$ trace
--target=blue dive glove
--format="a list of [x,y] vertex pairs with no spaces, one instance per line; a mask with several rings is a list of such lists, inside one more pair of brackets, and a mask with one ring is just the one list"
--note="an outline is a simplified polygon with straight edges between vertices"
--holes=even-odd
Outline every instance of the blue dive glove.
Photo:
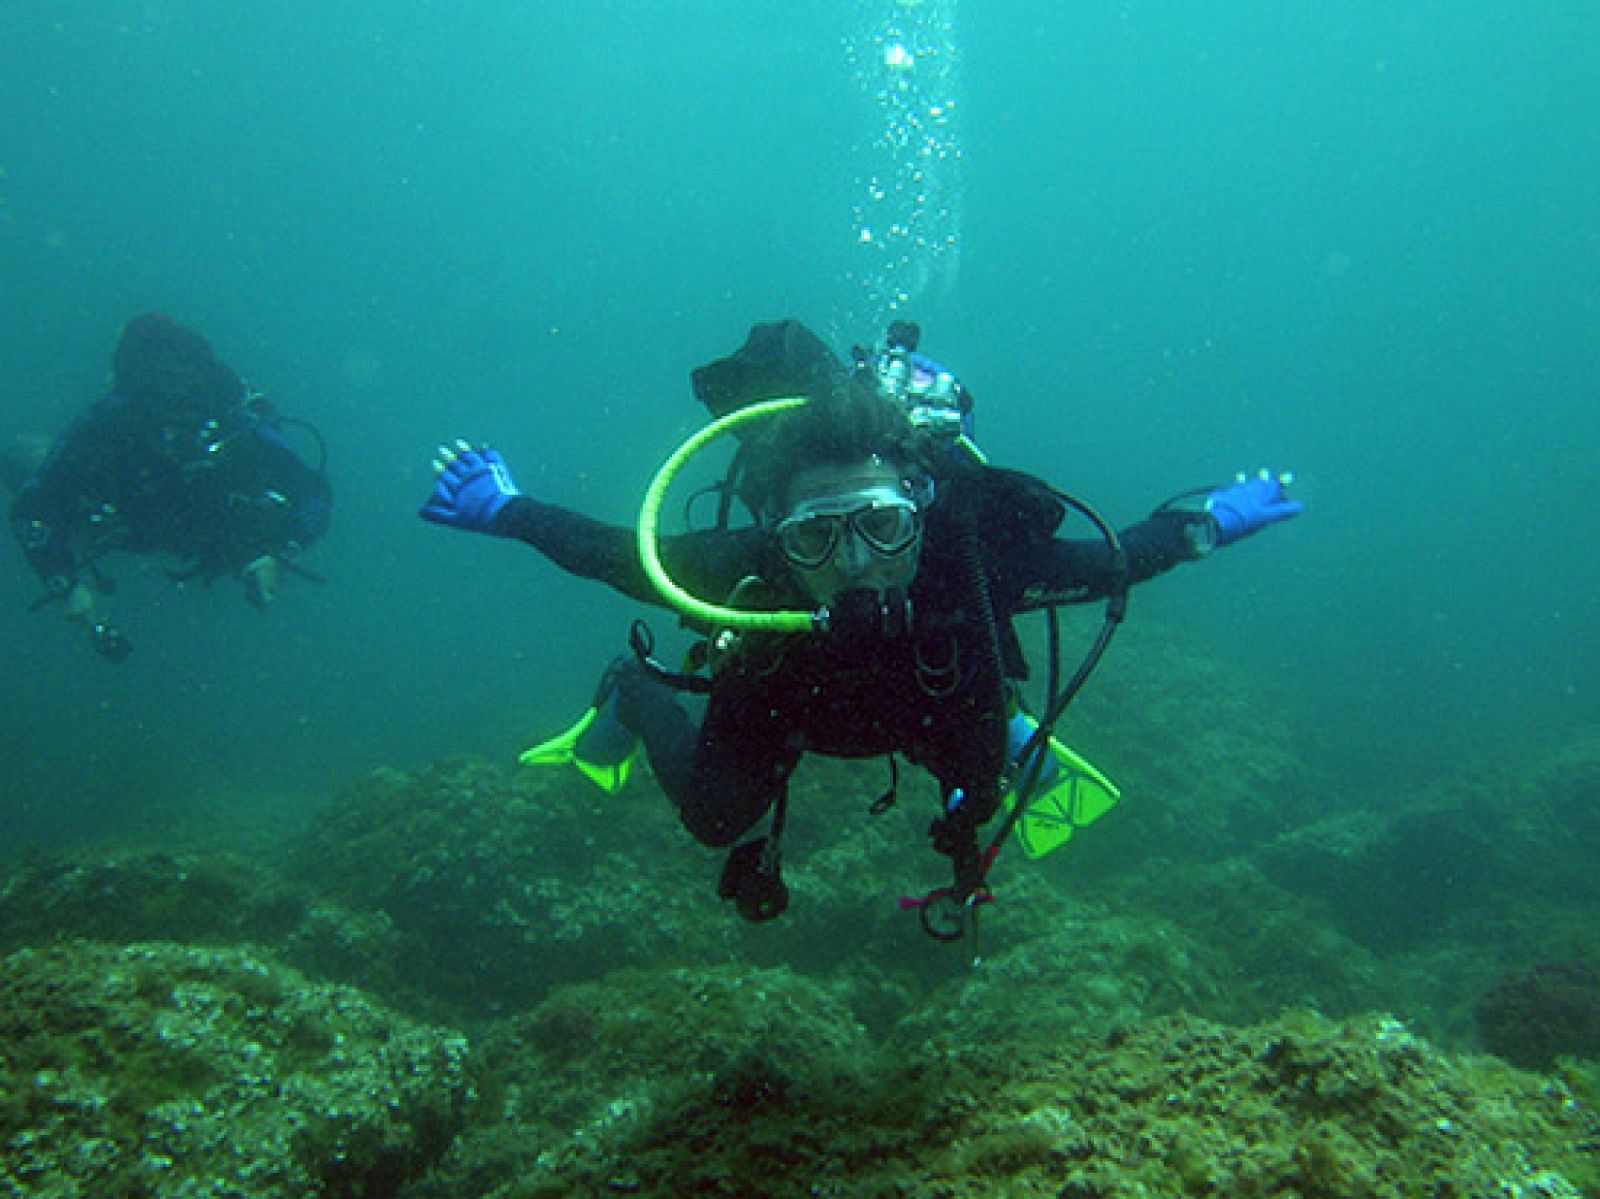
[[1275,475],[1263,468],[1254,478],[1248,478],[1241,473],[1234,484],[1214,491],[1206,498],[1206,509],[1217,522],[1217,547],[1229,545],[1270,525],[1299,515],[1304,509],[1303,503],[1287,499],[1286,487],[1293,481],[1289,473]]
[[468,531],[490,532],[496,517],[506,504],[522,494],[513,481],[508,468],[498,451],[488,448],[476,448],[459,439],[453,446],[440,446],[434,465],[437,475],[434,491],[418,513],[425,520]]

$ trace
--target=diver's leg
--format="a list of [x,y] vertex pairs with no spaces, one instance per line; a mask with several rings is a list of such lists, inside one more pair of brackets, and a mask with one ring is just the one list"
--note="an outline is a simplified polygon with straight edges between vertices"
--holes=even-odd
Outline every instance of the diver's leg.
[[617,671],[619,719],[642,738],[654,775],[678,811],[682,823],[697,840],[710,847],[730,846],[760,818],[782,793],[799,755],[783,748],[773,735],[767,707],[714,697],[709,701],[703,726],[697,729],[673,690],[636,665]]
[[602,693],[613,686],[617,692],[617,715],[623,725],[642,739],[653,772],[659,784],[677,806],[687,786],[699,732],[672,688],[652,676],[633,657],[622,657],[613,662],[601,684]]
[[732,845],[759,820],[783,794],[800,755],[776,736],[769,706],[723,697],[714,697],[709,701],[697,744],[687,786],[679,801],[679,816],[687,828],[703,844],[715,847]]

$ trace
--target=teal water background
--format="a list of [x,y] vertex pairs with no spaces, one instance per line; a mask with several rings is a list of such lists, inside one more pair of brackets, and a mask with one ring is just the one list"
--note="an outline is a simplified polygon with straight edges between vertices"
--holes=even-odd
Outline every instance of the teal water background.
[[[889,1],[680,0],[674,3],[142,3],[26,0],[0,13],[0,432],[55,432],[98,394],[120,323],[153,307],[202,329],[229,363],[327,436],[338,499],[334,530],[308,561],[330,585],[288,584],[273,611],[250,611],[230,586],[177,592],[152,567],[122,564],[113,611],[139,648],[120,669],[97,660],[52,616],[27,611],[38,590],[14,549],[0,575],[0,805],[7,845],[92,835],[207,802],[276,807],[315,801],[366,770],[468,753],[504,759],[579,711],[636,609],[519,548],[421,525],[431,447],[447,436],[492,439],[528,492],[626,522],[657,461],[699,422],[686,372],[738,343],[750,321],[796,315],[844,347],[875,335],[885,310],[867,284],[853,214],[883,112],[846,46],[894,15]],[[1192,626],[1212,650],[1296,691],[1307,713],[1306,752],[1359,788],[1388,788],[1591,733],[1600,719],[1596,459],[1600,443],[1600,11],[1593,3],[1105,4],[946,0],[960,61],[960,276],[906,308],[979,398],[980,440],[997,460],[1038,472],[1127,524],[1173,492],[1263,465],[1294,470],[1307,517],[1140,591],[1133,609]]]

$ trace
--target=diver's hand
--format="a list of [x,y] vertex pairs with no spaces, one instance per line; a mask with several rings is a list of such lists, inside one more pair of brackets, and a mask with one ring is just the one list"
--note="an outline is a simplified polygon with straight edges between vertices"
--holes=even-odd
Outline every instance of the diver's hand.
[[1217,523],[1217,547],[1229,545],[1270,525],[1298,516],[1304,509],[1303,503],[1287,499],[1287,488],[1292,481],[1292,475],[1286,472],[1276,475],[1264,468],[1253,479],[1240,474],[1232,485],[1212,492],[1206,499],[1206,509]]
[[425,520],[468,531],[491,532],[496,517],[505,505],[522,494],[513,481],[508,468],[498,451],[488,448],[475,448],[465,441],[457,440],[453,446],[440,446],[433,465],[437,475],[434,489],[429,499],[419,510],[419,515]]
[[271,604],[275,598],[282,577],[282,565],[276,556],[269,553],[260,556],[244,567],[240,573],[240,578],[245,590],[245,598],[253,607],[264,608]]

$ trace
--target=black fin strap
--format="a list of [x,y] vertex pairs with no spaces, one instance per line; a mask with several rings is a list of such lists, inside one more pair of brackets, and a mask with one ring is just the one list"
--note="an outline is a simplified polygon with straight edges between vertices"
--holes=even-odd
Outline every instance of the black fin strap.
[[895,755],[891,754],[887,758],[890,771],[890,780],[888,789],[875,799],[869,807],[869,813],[873,816],[880,816],[886,813],[894,807],[898,797],[898,763]]
[[669,670],[653,657],[654,638],[644,620],[636,620],[630,628],[629,645],[640,665],[656,680],[679,691],[707,694],[711,689],[711,680],[707,677]]

